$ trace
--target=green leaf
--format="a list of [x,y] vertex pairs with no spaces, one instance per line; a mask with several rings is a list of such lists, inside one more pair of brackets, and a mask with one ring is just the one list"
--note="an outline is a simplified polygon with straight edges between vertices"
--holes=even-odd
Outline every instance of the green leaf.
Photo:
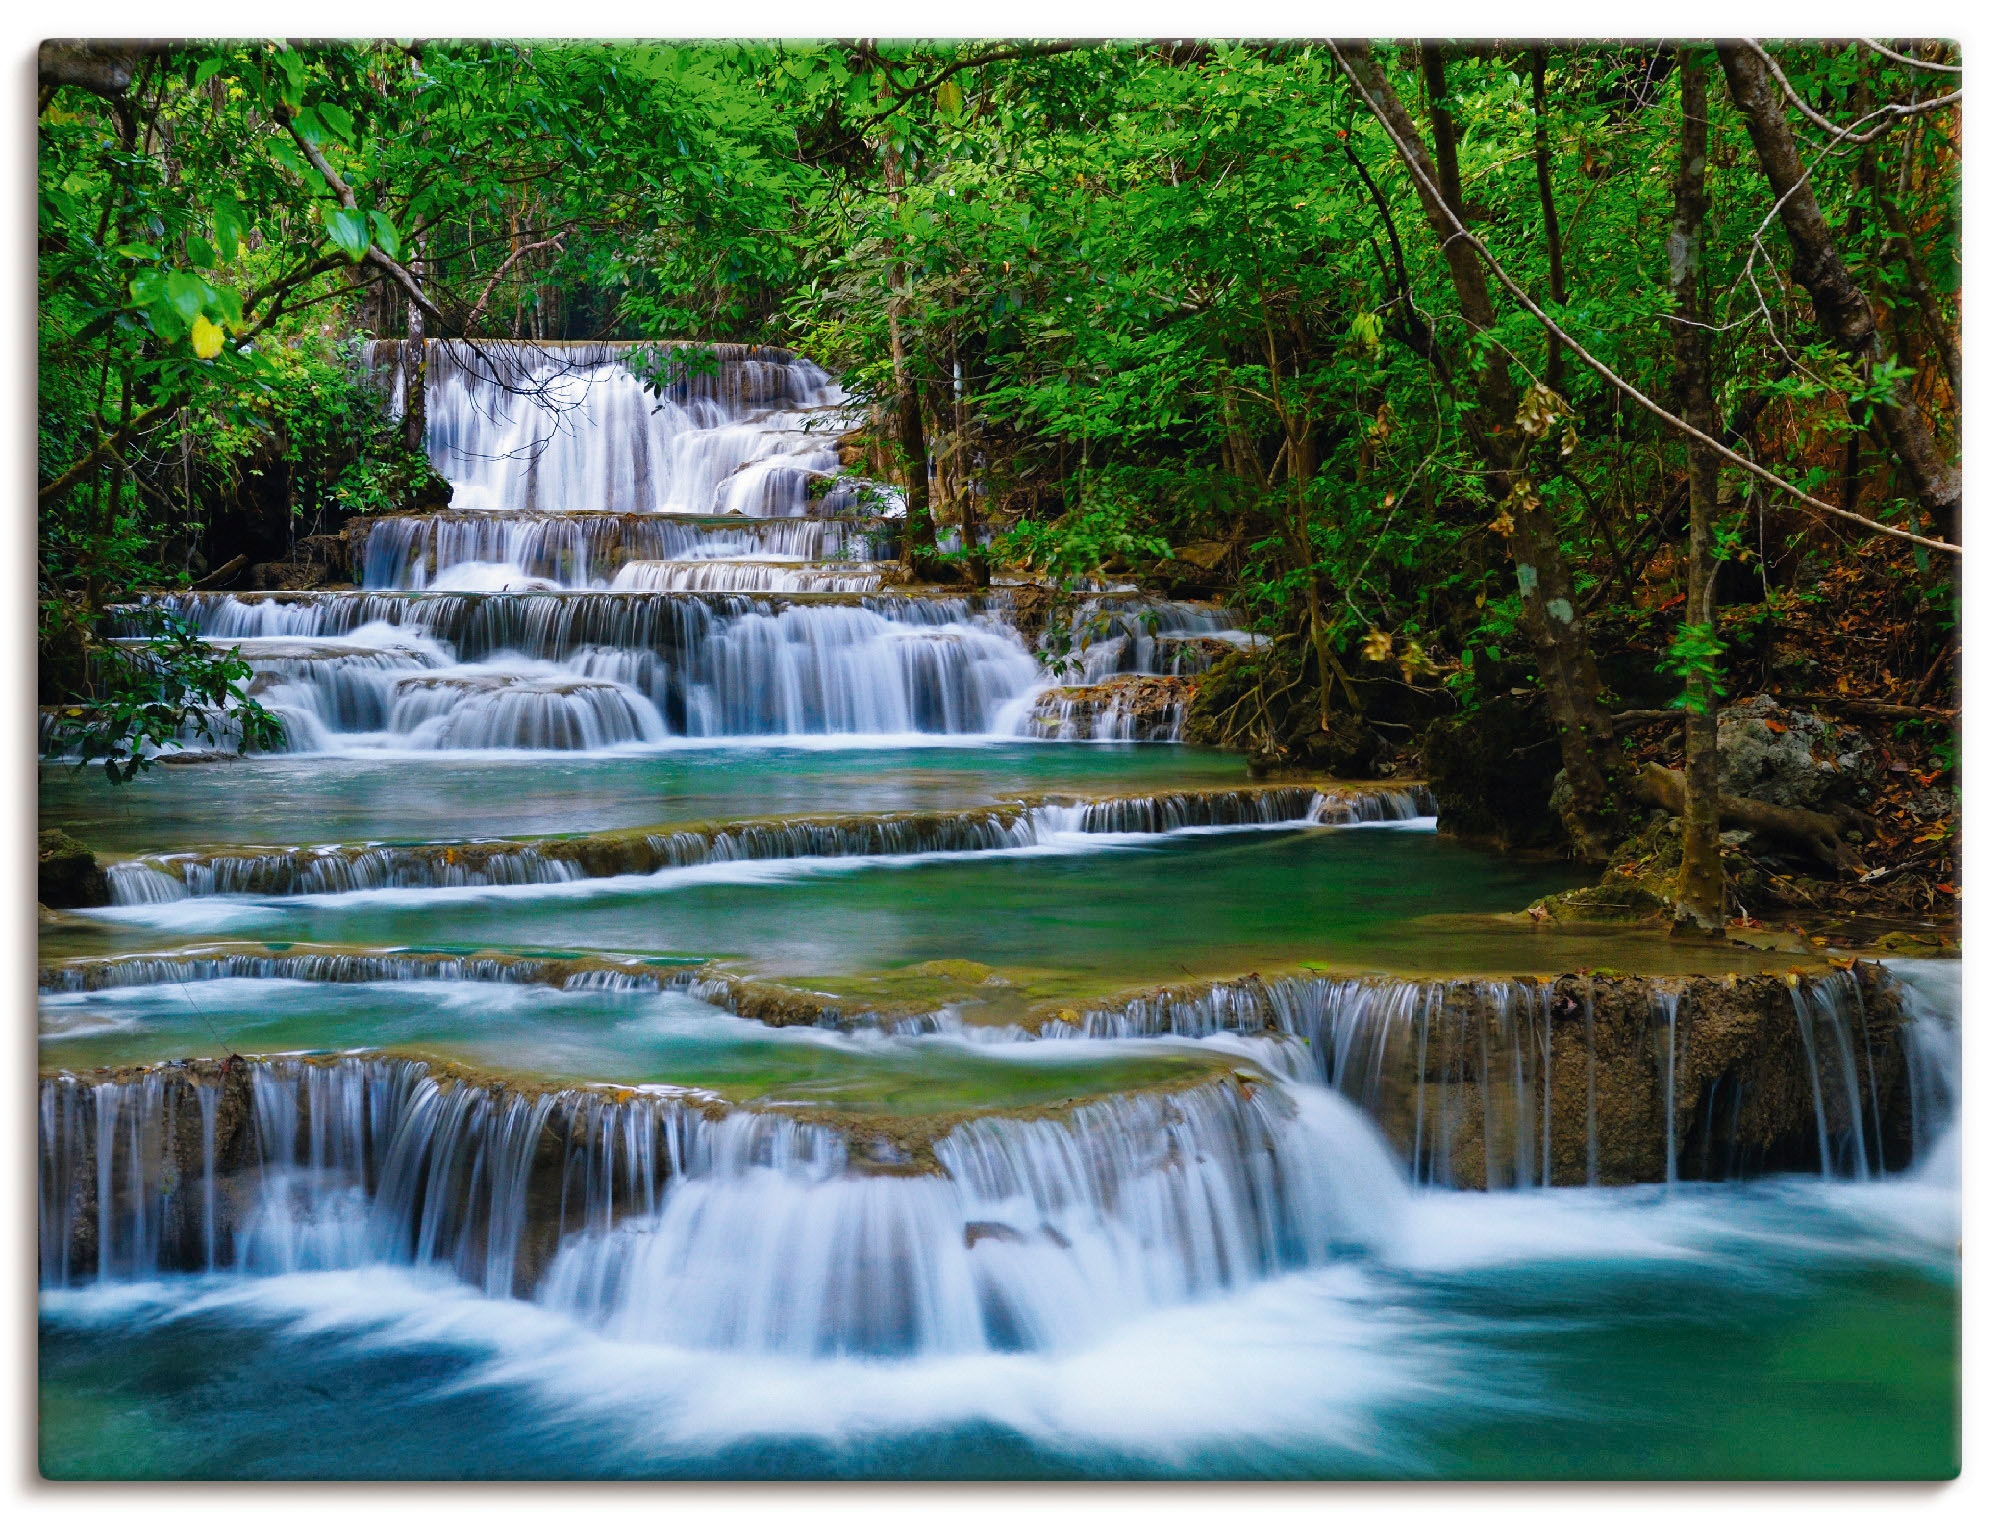
[[175,271],[167,275],[165,285],[165,299],[183,322],[192,323],[207,303],[211,293],[209,285],[197,276],[183,271]]
[[216,246],[223,262],[232,262],[237,258],[244,235],[248,228],[248,220],[241,205],[233,199],[219,201],[214,208],[213,215]]
[[282,76],[279,86],[281,99],[295,110],[302,104],[306,69],[305,60],[296,52],[287,48],[277,54],[275,60]]
[[374,232],[374,240],[391,258],[400,258],[402,247],[399,234],[390,218],[380,211],[369,212],[369,220]]
[[187,247],[189,258],[196,268],[205,269],[213,267],[217,261],[214,249],[207,240],[198,235],[192,234],[187,238]]
[[315,108],[328,133],[337,140],[346,145],[351,145],[353,141],[353,117],[345,108],[331,102],[321,101]]
[[224,56],[217,56],[204,61],[197,69],[194,78],[194,85],[198,90],[228,65],[229,60]]
[[316,106],[307,106],[295,112],[292,123],[300,136],[310,145],[318,147],[332,135],[321,117],[320,108]]
[[360,211],[323,207],[321,214],[332,243],[352,261],[358,262],[365,256],[370,243],[370,227],[368,214]]

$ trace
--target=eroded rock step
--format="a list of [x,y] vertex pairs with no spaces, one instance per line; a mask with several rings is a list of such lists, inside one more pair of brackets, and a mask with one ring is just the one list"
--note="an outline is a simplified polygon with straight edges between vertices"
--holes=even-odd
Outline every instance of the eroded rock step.
[[[1814,972],[1660,978],[1591,974],[1505,979],[1258,977],[1062,1010],[1032,1026],[1038,1037],[1092,1038],[1280,1034],[1299,1041],[1298,1075],[1333,1086],[1375,1119],[1415,1182],[1490,1188],[1730,1178],[1793,1169],[1860,1178],[1900,1169],[1925,1152],[1951,1117],[1950,1034],[1934,1010],[1909,1004],[1902,984],[1876,964]],[[910,1027],[950,1028],[947,1012],[912,1020]]]
[[1335,825],[1431,816],[1435,804],[1421,783],[1345,786],[1274,785],[1105,797],[1058,795],[1016,798],[992,807],[954,811],[820,816],[698,824],[553,839],[251,848],[151,855],[110,865],[107,872],[114,904],[126,905],[219,895],[296,895],[376,889],[555,884],[729,861],[996,851],[1023,848],[1059,834],[1161,834],[1185,828],[1293,823]]

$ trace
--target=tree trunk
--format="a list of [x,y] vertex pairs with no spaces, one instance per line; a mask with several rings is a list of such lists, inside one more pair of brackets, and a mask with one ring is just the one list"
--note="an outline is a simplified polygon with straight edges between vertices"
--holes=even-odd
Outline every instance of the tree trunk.
[[[1675,382],[1682,417],[1712,437],[1718,430],[1710,364],[1709,306],[1703,284],[1706,208],[1705,175],[1709,133],[1707,67],[1696,48],[1680,49],[1681,115],[1680,152],[1669,253],[1670,282],[1675,304],[1673,339]],[[1719,841],[1716,693],[1710,669],[1692,662],[1686,674],[1686,775],[1681,867],[1675,890],[1675,932],[1721,936],[1727,911]],[[1718,492],[1718,459],[1709,449],[1690,445],[1687,450],[1689,505],[1685,623],[1700,644],[1712,642],[1715,574],[1712,539]]]
[[[1534,138],[1538,195],[1542,211],[1543,233],[1549,273],[1549,291],[1551,304],[1558,308],[1566,303],[1561,231],[1553,196],[1552,171],[1547,128],[1546,91],[1547,48],[1538,45],[1531,49],[1532,93],[1535,119]],[[1562,390],[1562,360],[1564,349],[1551,332],[1547,343],[1546,382],[1552,390]]]
[[425,450],[427,431],[427,397],[426,393],[427,359],[423,312],[414,301],[407,305],[408,341],[404,344],[401,362],[404,385],[403,442],[409,448],[416,451]]
[[[1781,200],[1779,212],[1794,252],[1793,277],[1809,291],[1822,334],[1846,355],[1870,366],[1889,362],[1870,301],[1851,275],[1823,215],[1784,114],[1783,105],[1763,61],[1744,44],[1724,42],[1716,44],[1733,97],[1744,118],[1773,193]],[[1891,402],[1878,408],[1883,427],[1937,533],[1956,543],[1961,531],[1962,484],[1959,471],[1948,464],[1901,380],[1890,386]]]
[[919,557],[930,559],[936,555],[936,532],[930,508],[929,461],[919,393],[909,363],[902,332],[901,314],[904,271],[899,264],[891,273],[897,288],[891,295],[888,316],[895,395],[897,453],[904,480],[906,508],[903,560],[913,566]]
[[[1466,419],[1467,440],[1483,459],[1489,492],[1499,511],[1518,501],[1509,540],[1522,600],[1521,629],[1528,640],[1559,739],[1572,802],[1562,818],[1578,856],[1593,863],[1607,860],[1622,831],[1627,765],[1601,700],[1603,688],[1553,526],[1533,494],[1525,467],[1532,439],[1517,421],[1517,397],[1509,377],[1507,353],[1493,344],[1477,363],[1475,408]],[[1335,43],[1336,52],[1377,107],[1425,182],[1416,186],[1450,274],[1465,323],[1476,335],[1496,326],[1491,297],[1478,255],[1459,233],[1464,211],[1450,196],[1405,107],[1366,44]],[[1426,53],[1425,63],[1435,121],[1443,98],[1443,61]],[[1447,112],[1441,141],[1454,135]]]
[[[892,258],[889,269],[890,291],[886,310],[895,397],[896,447],[905,489],[905,524],[902,563],[916,569],[920,560],[936,561],[936,531],[930,508],[929,459],[920,398],[903,331],[910,273],[899,258]],[[905,180],[901,154],[886,137],[877,145],[883,156],[884,179],[891,208],[900,204]]]

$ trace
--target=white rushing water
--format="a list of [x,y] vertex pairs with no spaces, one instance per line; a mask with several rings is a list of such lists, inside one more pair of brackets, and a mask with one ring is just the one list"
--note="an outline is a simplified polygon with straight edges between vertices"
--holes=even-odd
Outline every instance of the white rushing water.
[[[837,438],[859,420],[828,373],[786,350],[636,344],[432,342],[425,346],[427,439],[433,462],[454,487],[450,511],[356,520],[348,530],[357,591],[160,596],[114,623],[125,636],[147,637],[151,612],[172,613],[221,647],[238,647],[256,675],[250,693],[279,716],[290,752],[525,750],[598,751],[679,739],[966,736],[1169,741],[1179,737],[1184,701],[1140,715],[1133,688],[1062,696],[1013,623],[1010,591],[961,596],[901,592],[881,561],[895,553],[896,498],[841,472]],[[1194,604],[1093,596],[1074,612],[1061,647],[1042,649],[1069,682],[1197,673],[1235,638],[1227,612]],[[371,355],[404,404],[412,349],[384,342]],[[711,357],[651,390],[638,373],[670,353]]]
[[[784,350],[723,345],[484,342],[428,343],[425,395],[428,446],[434,465],[454,485],[453,506],[473,510],[725,513],[759,517],[804,515],[811,480],[830,478],[838,469],[837,437],[853,425],[839,385],[821,368]],[[683,372],[659,390],[649,389],[636,370],[650,360],[679,361]],[[392,369],[396,410],[403,404],[404,370],[388,360],[402,345],[378,345],[377,361]]]
[[[1228,995],[1136,1012],[1092,1038],[991,1043],[947,1030],[906,1037],[765,1028],[662,992],[630,991],[621,1018],[789,1052],[804,1045],[915,1062],[953,1050],[1004,1064],[1204,1049],[1247,1072],[1172,1092],[1137,1089],[1040,1116],[964,1117],[927,1143],[844,1131],[783,1110],[705,1115],[698,1093],[509,1090],[436,1077],[406,1059],[263,1060],[232,1077],[166,1070],[122,1083],[45,1079],[40,1107],[43,1318],[60,1333],[154,1336],[168,1323],[227,1324],[320,1364],[331,1344],[357,1368],[421,1347],[463,1369],[425,1377],[426,1398],[503,1388],[526,1401],[519,1428],[589,1426],[607,1471],[681,1460],[707,1470],[734,1441],[801,1439],[861,1453],[927,1431],[993,1427],[1089,1466],[1284,1472],[1342,1449],[1382,1470],[1424,1469],[1424,1447],[1402,1412],[1553,1414],[1565,1404],[1509,1347],[1520,1326],[1477,1327],[1458,1296],[1501,1273],[1611,1282],[1671,1296],[1794,1292],[1828,1270],[1891,1269],[1950,1279],[1956,1245],[1957,966],[1903,964],[1916,1164],[1737,1182],[1467,1193],[1411,1169],[1344,1089],[1343,1071],[1372,1069],[1374,1030],[1409,1011],[1357,988],[1345,1001],[1272,988],[1262,1034]],[[479,1026],[541,1019],[533,1005],[570,992],[446,980],[427,990],[429,1027],[454,1003]],[[47,1016],[101,1029],[106,1015],[148,1019],[144,976],[111,993],[52,995]],[[218,1017],[285,997],[284,981],[206,986]],[[330,963],[293,968],[367,977],[384,968]]]

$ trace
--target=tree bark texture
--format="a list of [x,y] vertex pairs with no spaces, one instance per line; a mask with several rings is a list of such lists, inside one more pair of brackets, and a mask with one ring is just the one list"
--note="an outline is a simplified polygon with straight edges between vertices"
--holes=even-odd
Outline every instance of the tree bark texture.
[[[1668,243],[1670,284],[1674,298],[1673,344],[1675,383],[1681,414],[1690,424],[1714,436],[1718,421],[1712,386],[1708,303],[1703,281],[1706,210],[1705,178],[1709,136],[1708,69],[1698,49],[1680,49],[1681,135],[1673,220]],[[1709,669],[1691,666],[1685,678],[1685,803],[1682,826],[1682,861],[1675,892],[1675,930],[1718,937],[1723,931],[1726,909],[1719,840],[1716,694]],[[1712,638],[1715,576],[1712,541],[1718,491],[1718,459],[1708,448],[1687,447],[1689,506],[1685,617],[1689,631]]]

